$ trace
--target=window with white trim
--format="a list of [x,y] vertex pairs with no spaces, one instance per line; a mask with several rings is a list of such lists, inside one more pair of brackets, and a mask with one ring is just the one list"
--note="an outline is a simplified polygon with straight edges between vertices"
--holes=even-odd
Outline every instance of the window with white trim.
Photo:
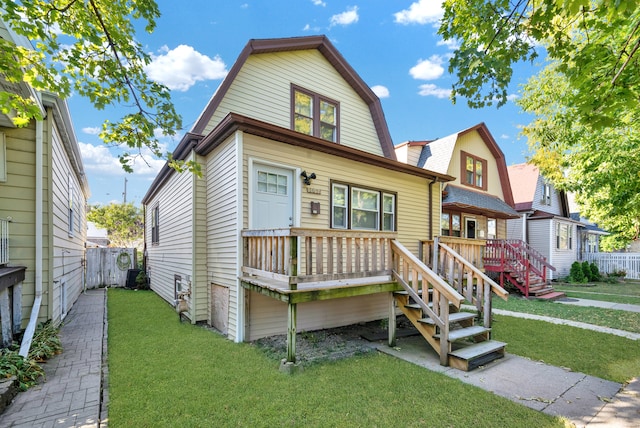
[[159,242],[159,206],[158,204],[152,209],[151,214],[151,226],[152,244],[158,244]]
[[541,203],[544,205],[551,205],[551,186],[548,184],[543,184],[543,193]]
[[487,221],[487,238],[490,239],[496,239],[497,235],[497,221],[496,219],[488,218]]
[[331,227],[341,229],[396,231],[396,194],[389,192],[344,184],[332,183]]
[[562,250],[568,250],[572,248],[572,228],[569,224],[557,222],[556,225],[556,248]]

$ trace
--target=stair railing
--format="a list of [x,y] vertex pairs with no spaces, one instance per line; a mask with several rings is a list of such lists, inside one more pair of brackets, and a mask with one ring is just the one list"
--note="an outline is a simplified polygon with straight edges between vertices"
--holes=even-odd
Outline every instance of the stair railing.
[[[528,298],[531,282],[531,274],[537,275],[545,284],[547,281],[547,269],[554,271],[557,269],[550,264],[544,256],[524,241],[520,240],[513,240],[493,239],[487,241],[485,257],[485,263],[494,263],[498,260],[500,261],[501,271],[519,288],[524,288],[523,292]],[[514,278],[519,277],[523,279],[523,286],[521,287]]]
[[491,328],[491,319],[492,309],[491,298],[493,293],[504,300],[507,300],[509,293],[502,287],[490,278],[483,272],[447,245],[439,242],[437,236],[434,242],[434,247],[433,264],[435,273],[437,273],[456,289],[466,300],[475,306],[479,313],[483,314],[483,323],[486,328]]
[[449,304],[459,308],[465,298],[395,239],[391,243],[392,263],[392,273],[395,279],[421,308],[425,316],[429,316],[440,330],[440,363],[446,366],[449,349]]

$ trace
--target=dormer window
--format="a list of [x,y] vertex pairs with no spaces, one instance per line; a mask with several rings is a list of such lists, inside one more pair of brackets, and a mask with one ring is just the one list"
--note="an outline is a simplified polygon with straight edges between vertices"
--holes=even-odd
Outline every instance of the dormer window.
[[465,152],[461,152],[461,180],[462,184],[482,190],[487,190],[487,161],[483,159]]
[[294,86],[292,89],[292,129],[299,132],[321,138],[328,141],[334,142],[338,142],[338,131],[339,103],[317,94]]

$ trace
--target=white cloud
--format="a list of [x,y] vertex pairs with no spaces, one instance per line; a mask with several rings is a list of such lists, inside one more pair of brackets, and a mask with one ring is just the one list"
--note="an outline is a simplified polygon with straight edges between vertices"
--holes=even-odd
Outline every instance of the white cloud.
[[501,134],[500,138],[503,139],[508,139],[510,138],[509,135],[505,134]]
[[102,129],[99,127],[84,127],[86,128],[82,128],[82,132],[83,132],[90,135],[99,135]]
[[171,90],[186,91],[198,81],[223,79],[227,74],[226,65],[218,55],[213,59],[196,51],[193,47],[186,45],[180,45],[170,51],[167,46],[163,46],[162,50],[163,54],[156,56],[152,55],[153,61],[145,68],[150,78],[165,85]]
[[314,5],[319,6],[325,7],[327,3],[321,0],[311,0]]
[[455,50],[459,48],[460,44],[459,40],[451,40],[453,39],[446,40],[442,39],[437,42],[437,46],[445,46],[449,49],[451,50]]
[[433,84],[424,84],[420,86],[419,95],[424,96],[432,96],[441,99],[449,98],[451,93],[450,89],[441,88]]
[[433,80],[437,79],[442,76],[444,72],[444,68],[442,67],[443,59],[440,55],[432,55],[429,59],[423,60],[419,60],[417,64],[409,70],[410,75],[415,79],[426,80]]
[[354,6],[339,14],[333,15],[330,19],[330,26],[340,25],[344,25],[344,26],[352,24],[358,22],[359,18],[358,13],[358,6]]
[[514,101],[519,98],[519,95],[515,94],[511,94],[507,95],[507,100],[510,101]]
[[[91,144],[79,142],[79,144],[85,170],[90,173],[101,175],[117,176],[121,176],[125,174],[119,161],[117,156],[105,145],[101,145],[95,146]],[[135,175],[155,176],[164,164],[165,160],[154,158],[148,150],[142,149],[142,157],[137,157],[132,161],[133,173]]]
[[443,15],[442,1],[434,0],[419,0],[419,1],[412,3],[409,8],[401,11],[394,14],[395,22],[406,25],[415,23],[420,24],[424,24],[431,23],[435,24],[439,22]]
[[371,86],[372,91],[380,98],[388,98],[390,95],[389,90],[387,87],[380,85],[376,85],[372,87]]

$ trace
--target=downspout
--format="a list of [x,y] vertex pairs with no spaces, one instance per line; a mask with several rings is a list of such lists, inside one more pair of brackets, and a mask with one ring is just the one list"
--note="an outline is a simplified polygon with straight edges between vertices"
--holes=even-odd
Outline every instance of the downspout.
[[22,358],[27,358],[37,323],[42,299],[42,269],[43,257],[42,253],[43,207],[43,131],[43,120],[36,120],[35,153],[36,176],[35,185],[35,297],[29,322],[25,331],[21,344],[19,354]]
[[429,202],[429,213],[430,211],[429,220],[429,240],[433,240],[433,201],[432,197],[433,193],[432,188],[433,184],[435,183],[437,179],[435,179],[429,183],[429,190],[428,194]]

